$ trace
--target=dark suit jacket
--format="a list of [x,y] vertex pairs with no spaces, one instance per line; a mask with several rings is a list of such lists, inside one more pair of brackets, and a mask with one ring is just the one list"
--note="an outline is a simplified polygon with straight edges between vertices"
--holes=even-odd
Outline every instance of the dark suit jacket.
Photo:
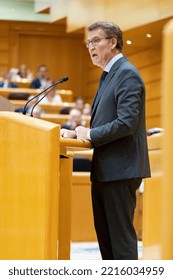
[[33,80],[30,85],[30,88],[37,89],[39,89],[41,86],[40,80],[37,78]]
[[146,135],[145,116],[145,88],[141,77],[137,69],[124,57],[123,57],[114,63],[103,84],[99,91],[101,97],[95,97],[92,107],[91,114],[91,128],[90,135],[94,147],[94,151],[92,163],[91,180],[96,179],[100,181],[106,181],[121,180],[139,177],[143,178],[150,177],[150,173]]

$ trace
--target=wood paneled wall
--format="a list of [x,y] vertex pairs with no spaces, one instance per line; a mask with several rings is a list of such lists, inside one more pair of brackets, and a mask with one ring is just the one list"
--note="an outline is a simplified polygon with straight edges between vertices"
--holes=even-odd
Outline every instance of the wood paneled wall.
[[161,46],[156,45],[154,48],[150,48],[143,51],[139,53],[131,55],[128,56],[128,59],[137,67],[140,72],[145,84],[146,88],[146,121],[147,129],[151,128],[152,127],[160,127],[161,123]]
[[[69,81],[58,88],[61,88],[73,90],[74,94],[74,98],[79,95],[83,96],[86,102],[92,103],[93,98],[97,90],[101,69],[93,65],[89,56],[88,51],[83,44],[84,38],[84,33],[66,33],[66,24],[62,22],[58,24],[36,23],[26,22],[0,21],[0,75],[12,67],[17,67],[22,63],[26,63],[32,71],[36,74],[36,67],[43,63],[49,66],[49,75],[55,80],[66,75],[69,77]],[[125,51],[124,53],[127,57],[139,70],[145,82],[147,92],[146,101],[146,109],[147,129],[153,127],[161,125],[161,65],[161,38],[160,43],[146,49],[146,48],[132,52]]]
[[9,25],[4,22],[4,23],[0,21],[0,74],[1,76],[3,72],[8,70],[10,61],[9,55],[10,53],[10,46],[9,33],[10,33],[9,29]]
[[73,91],[75,96],[82,95],[85,89],[85,72],[83,57],[84,57],[85,47],[83,43],[85,34],[75,33],[66,34],[66,25],[62,23],[52,24],[44,23],[24,22],[4,21],[0,21],[0,76],[5,71],[6,71],[13,67],[18,67],[21,63],[26,63],[35,76],[36,72],[36,69],[39,64],[46,64],[49,69],[49,76],[53,78],[56,81],[63,76],[69,76],[69,81],[58,87],[61,89],[69,89]]

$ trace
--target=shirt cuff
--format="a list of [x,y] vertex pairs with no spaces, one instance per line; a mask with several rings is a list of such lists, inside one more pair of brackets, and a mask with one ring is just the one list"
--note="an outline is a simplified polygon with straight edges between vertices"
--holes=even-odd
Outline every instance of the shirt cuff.
[[91,141],[90,132],[90,128],[87,133],[87,139]]

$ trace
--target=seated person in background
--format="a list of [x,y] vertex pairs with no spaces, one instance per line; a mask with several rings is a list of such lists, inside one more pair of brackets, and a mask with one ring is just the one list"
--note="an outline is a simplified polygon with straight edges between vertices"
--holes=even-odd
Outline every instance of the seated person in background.
[[31,72],[25,64],[21,64],[18,69],[17,68],[15,72],[14,73],[13,70],[13,67],[10,71],[11,73],[13,72],[13,77],[13,79],[17,81],[21,81],[23,79],[27,79],[25,80],[31,81],[33,78],[33,76]]
[[[56,94],[56,87],[54,87],[50,90],[49,88],[48,91],[50,91],[40,102],[40,104],[58,103],[56,104],[58,104],[63,102],[61,96],[58,94]],[[46,84],[45,87],[46,88],[51,87],[49,86],[53,85],[53,81],[50,79],[48,79]],[[41,99],[46,93],[45,91],[43,96],[42,94],[40,98]]]
[[75,100],[75,108],[76,108],[82,112],[80,113],[83,113],[84,105],[84,99],[83,98],[79,96],[79,98],[78,96]]
[[4,81],[0,82],[0,87],[5,88],[18,88],[18,84],[13,82],[12,81],[12,74],[9,72],[5,72],[3,75],[3,80]]
[[90,117],[91,109],[91,105],[89,103],[85,103],[82,114],[85,115],[89,115]]
[[80,110],[75,108],[74,108],[70,110],[69,115],[69,119],[66,123],[62,124],[61,128],[70,129],[68,130],[73,130],[78,126],[85,126],[86,124],[86,123],[82,118],[82,114]]
[[30,87],[31,88],[40,89],[38,88],[43,89],[44,89],[46,85],[48,78],[48,67],[46,65],[42,64],[43,65],[39,65],[37,68],[37,76],[36,78],[32,80]]
[[80,110],[82,114],[86,115],[90,115],[90,104],[88,103],[85,104],[84,99],[81,97],[77,97],[75,101],[75,108],[76,108]]
[[[82,120],[82,114],[80,110],[76,108],[74,108],[70,110],[69,117],[69,121],[61,126],[61,128],[73,130],[78,126],[85,126],[85,121]],[[91,170],[91,160],[83,156],[81,157],[76,157],[76,155],[73,159],[73,171],[84,172],[90,172]]]

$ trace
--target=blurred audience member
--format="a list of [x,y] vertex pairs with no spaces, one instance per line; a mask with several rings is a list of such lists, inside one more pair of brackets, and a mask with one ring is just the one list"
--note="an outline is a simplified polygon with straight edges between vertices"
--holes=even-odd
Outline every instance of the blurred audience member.
[[25,64],[21,64],[19,67],[19,70],[15,78],[17,79],[15,80],[26,79],[30,81],[33,79],[33,76],[31,72]]
[[[58,94],[56,94],[56,87],[51,88],[53,89],[49,89],[46,91],[50,91],[40,102],[40,104],[58,103],[56,104],[58,104],[63,102],[61,96]],[[50,79],[48,79],[46,84],[45,87],[46,88],[51,87],[49,86],[53,85],[53,81]],[[44,91],[44,95],[41,96],[40,99],[47,93],[45,92]]]
[[43,89],[45,88],[47,83],[48,77],[48,67],[46,65],[42,64],[43,65],[39,65],[37,68],[37,76],[36,78],[32,80],[30,87],[31,88],[32,88],[39,89],[37,88]]
[[79,96],[79,97],[76,98],[75,103],[75,108],[76,108],[82,112],[80,113],[83,113],[84,105],[84,99],[83,98]]
[[18,81],[20,81],[24,79],[30,81],[33,79],[33,76],[31,72],[25,64],[22,64],[18,67],[20,68],[12,68],[11,67],[10,72],[12,75],[12,79]]
[[76,108],[74,108],[70,110],[69,115],[69,119],[66,123],[62,124],[61,128],[72,130],[73,130],[78,126],[85,126],[86,124],[86,123],[82,118],[82,114],[80,110]]
[[76,108],[81,111],[82,114],[86,115],[90,115],[90,105],[89,103],[85,103],[83,98],[81,97],[77,97],[75,101],[75,108]]
[[83,110],[82,114],[83,112],[83,115],[90,115],[91,111],[91,105],[89,103],[85,103]]
[[5,72],[3,75],[3,81],[0,82],[0,87],[5,88],[18,88],[18,84],[13,82],[12,81],[12,74],[9,72]]
[[[82,118],[82,114],[80,110],[76,108],[74,108],[70,110],[69,117],[69,121],[61,126],[62,129],[74,130],[77,126],[85,126],[86,124],[86,123]],[[76,157],[76,155],[73,159],[73,171],[84,172],[90,172],[91,170],[91,160],[83,156],[81,157]]]

